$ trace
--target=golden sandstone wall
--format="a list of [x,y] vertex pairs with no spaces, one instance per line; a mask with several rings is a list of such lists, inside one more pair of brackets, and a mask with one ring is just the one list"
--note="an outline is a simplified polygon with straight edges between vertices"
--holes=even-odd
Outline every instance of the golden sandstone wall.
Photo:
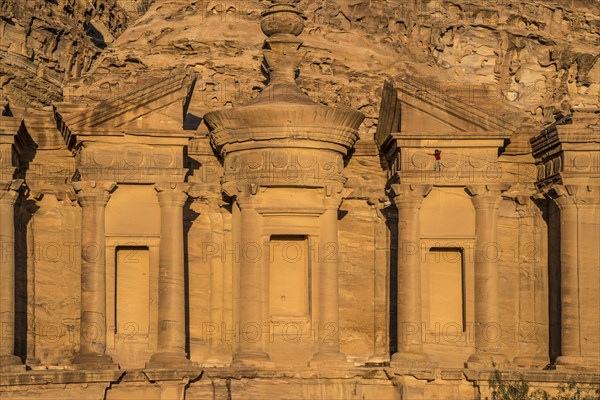
[[[1,398],[332,398],[464,399],[489,397],[489,379],[496,368],[508,382],[522,377],[551,392],[563,381],[598,386],[599,330],[598,112],[600,105],[599,20],[597,2],[419,1],[300,1],[296,6],[305,16],[298,87],[269,92],[262,51],[261,13],[272,3],[264,1],[164,1],[152,2],[6,2],[2,4],[2,159],[2,183],[25,180],[4,190],[2,224],[5,228],[15,196],[14,234],[3,228],[3,274],[10,270],[9,253],[14,252],[14,295],[3,277],[2,305],[14,301],[14,322],[3,308],[3,368],[0,378]],[[339,147],[299,152],[272,141],[261,149],[223,151],[216,130],[204,117],[211,111],[238,109],[262,92],[271,110],[299,100],[301,91],[320,106],[348,106],[366,117],[356,132],[361,138],[343,154]],[[263,309],[256,332],[240,332],[240,320],[249,321],[245,263],[256,256],[250,251],[262,251],[260,260],[283,269],[254,277]],[[105,320],[83,335],[93,349],[101,341],[108,358],[80,360],[83,293],[90,289],[105,309],[89,311]],[[348,363],[312,359],[325,337],[337,345]],[[275,364],[231,361],[256,341]],[[329,248],[337,261],[337,286],[327,292],[322,274]],[[324,298],[338,290],[338,322],[325,326],[319,318],[327,312]],[[335,212],[327,208],[328,187],[340,175],[347,177]],[[327,248],[317,238],[327,236],[327,214],[337,213],[337,245]],[[261,127],[268,114],[256,113],[245,125]],[[191,363],[154,354],[185,352]],[[442,168],[436,173],[432,151],[442,148]],[[103,266],[103,273],[84,282],[82,276]],[[238,199],[264,197],[255,208]],[[99,221],[104,221],[101,239],[86,239],[98,233]],[[263,219],[244,213],[258,207]],[[101,183],[77,187],[76,181]]]

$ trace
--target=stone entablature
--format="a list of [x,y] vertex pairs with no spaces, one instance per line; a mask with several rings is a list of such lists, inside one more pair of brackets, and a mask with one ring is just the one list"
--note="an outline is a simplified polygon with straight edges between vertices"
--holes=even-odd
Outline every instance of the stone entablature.
[[[507,122],[443,93],[436,93],[427,84],[406,77],[396,90],[392,82],[385,81],[380,116],[381,123],[374,137],[382,155],[388,163],[388,180],[398,179],[403,183],[423,183],[440,185],[461,186],[477,183],[500,183],[505,179],[498,158],[499,149],[504,148],[518,126],[513,122]],[[436,171],[433,154],[436,149],[441,151],[440,169]]]
[[551,185],[555,183],[565,182],[571,184],[588,184],[597,185],[600,180],[600,153],[599,149],[600,143],[600,118],[597,114],[581,112],[576,112],[571,116],[567,116],[560,119],[555,123],[543,130],[541,134],[531,139],[533,155],[537,161],[537,180],[540,187]]
[[97,142],[82,142],[76,153],[77,169],[80,179],[89,180],[111,180],[124,183],[152,183],[164,181],[182,181],[187,172],[183,164],[183,149],[192,134],[186,134],[181,137],[174,139],[170,137],[162,143],[152,143],[144,137],[123,135],[121,142],[111,143],[107,141]]
[[78,178],[84,180],[106,180],[124,183],[151,183],[175,181],[183,181],[187,171],[184,166],[183,150],[193,136],[192,132],[183,129],[190,94],[196,79],[183,74],[174,76],[130,92],[115,99],[103,101],[93,106],[88,106],[70,103],[60,103],[55,106],[55,115],[58,127],[68,147],[73,153],[77,162]]
[[290,186],[323,187],[326,183],[345,182],[342,172],[344,163],[343,158],[358,138],[358,127],[362,121],[362,115],[351,110],[329,108],[324,106],[287,103],[271,103],[258,106],[252,105],[236,109],[210,113],[206,117],[206,121],[213,129],[211,133],[211,141],[217,152],[224,156],[224,170],[223,183],[255,184],[261,186]]
[[[484,183],[497,183],[502,181],[502,172],[498,160],[498,149],[504,146],[506,140],[510,138],[510,133],[489,133],[467,132],[420,133],[400,132],[391,134],[397,148],[390,172],[392,176],[396,174],[403,182],[410,183],[430,182],[430,183],[461,186],[477,182]],[[437,149],[442,151],[441,171],[435,172],[434,165],[433,152]]]
[[18,167],[18,159],[17,152],[22,146],[18,137],[23,128],[23,122],[22,118],[1,115],[0,118],[0,182],[4,182],[12,180],[15,172]]
[[343,175],[344,163],[342,154],[321,149],[296,147],[292,150],[288,144],[274,144],[268,148],[234,152],[224,159],[224,173],[221,181],[226,187],[239,184],[251,184],[263,187],[281,187],[285,186],[312,187],[323,187],[328,184],[335,183],[343,183],[347,180]]

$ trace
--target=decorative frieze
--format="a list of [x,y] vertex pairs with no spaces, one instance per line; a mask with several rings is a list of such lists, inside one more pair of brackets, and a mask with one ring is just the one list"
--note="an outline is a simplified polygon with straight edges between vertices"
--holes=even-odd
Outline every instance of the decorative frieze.
[[110,180],[125,183],[150,183],[173,180],[175,181],[182,180],[186,172],[183,165],[183,151],[182,146],[153,146],[142,144],[124,144],[91,143],[82,145],[77,154],[77,168],[80,179],[93,180]]
[[224,174],[222,180],[224,185],[230,182],[247,183],[253,183],[262,186],[311,186],[322,187],[329,182],[338,182],[342,183],[346,180],[342,174],[344,167],[344,162],[341,154],[329,151],[310,149],[298,149],[278,148],[274,145],[274,148],[253,150],[233,153],[224,159]]

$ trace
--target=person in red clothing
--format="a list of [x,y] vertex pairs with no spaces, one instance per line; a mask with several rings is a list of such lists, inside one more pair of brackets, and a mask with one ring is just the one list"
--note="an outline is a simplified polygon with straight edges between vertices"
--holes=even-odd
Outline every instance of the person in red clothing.
[[435,158],[434,172],[435,171],[441,171],[441,151],[438,149],[437,148],[433,154],[432,154]]

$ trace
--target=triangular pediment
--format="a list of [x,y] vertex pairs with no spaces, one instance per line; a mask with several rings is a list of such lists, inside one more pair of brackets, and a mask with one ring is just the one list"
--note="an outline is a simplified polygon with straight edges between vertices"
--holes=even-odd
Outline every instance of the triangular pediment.
[[439,109],[430,107],[425,103],[416,99],[410,99],[414,101],[401,103],[401,119],[399,132],[421,132],[425,133],[446,132],[456,132],[467,131],[471,124],[471,130],[477,130],[476,126],[460,119],[453,118],[445,112],[440,112]]
[[163,131],[182,131],[184,123],[184,119],[194,83],[194,77],[184,74],[179,74],[128,92],[115,98],[102,101],[92,106],[82,107],[75,104],[57,104],[57,110],[61,115],[62,119],[71,132],[88,135],[96,133],[144,132]]
[[[450,90],[446,87],[433,85],[411,78],[405,78],[397,87],[390,81],[385,81],[382,99],[378,128],[375,139],[381,148],[391,136],[392,133],[429,136],[434,137],[451,137],[455,134],[462,137],[471,134],[479,136],[504,134],[508,137],[517,129],[518,123],[498,117],[491,111],[463,101],[460,97],[451,94],[459,94],[461,87],[456,85]],[[465,85],[472,96],[478,89],[475,85]],[[480,87],[479,91],[484,98],[486,87]]]

